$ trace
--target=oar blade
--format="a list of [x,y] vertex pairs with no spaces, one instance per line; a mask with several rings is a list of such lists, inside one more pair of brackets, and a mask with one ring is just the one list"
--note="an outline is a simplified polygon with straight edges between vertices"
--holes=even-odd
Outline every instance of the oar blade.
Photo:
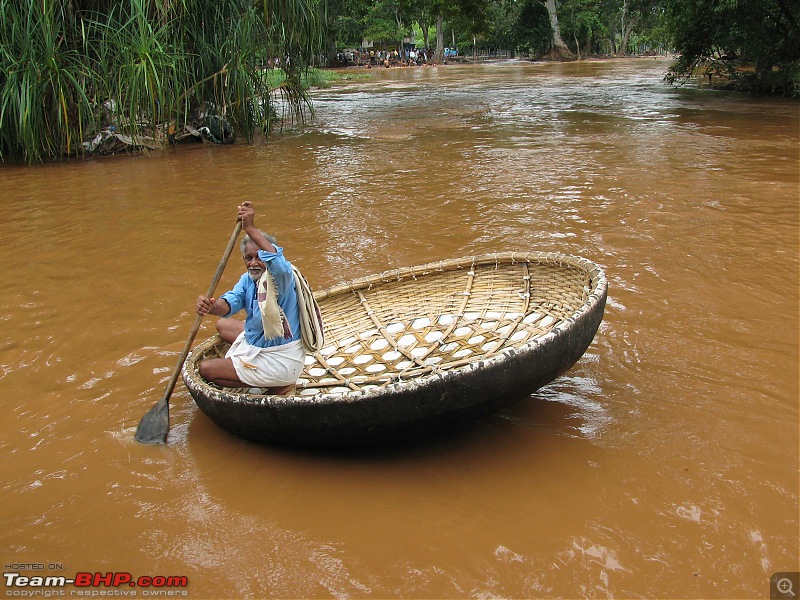
[[162,444],[166,443],[167,436],[169,429],[169,403],[163,399],[158,402],[142,417],[134,437],[138,442],[148,444]]

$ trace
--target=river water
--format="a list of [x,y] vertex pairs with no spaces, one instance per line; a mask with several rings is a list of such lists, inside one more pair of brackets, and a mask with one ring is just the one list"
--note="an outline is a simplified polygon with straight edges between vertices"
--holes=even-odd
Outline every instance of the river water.
[[[2,557],[6,571],[29,576],[122,571],[137,576],[187,576],[189,598],[268,597],[407,598],[586,597],[765,598],[773,572],[798,570],[798,298],[800,106],[795,102],[664,85],[665,59],[559,64],[495,64],[373,71],[373,79],[315,92],[316,119],[252,145],[188,146],[153,156],[77,160],[32,167],[0,166],[0,251],[3,257],[0,350]],[[356,453],[307,452],[246,443],[219,429],[198,410],[181,382],[172,398],[172,428],[167,446],[143,446],[131,439],[141,415],[160,398],[194,319],[194,299],[207,288],[233,226],[236,203],[253,200],[261,227],[271,231],[316,288],[396,267],[492,251],[539,250],[580,254],[604,266],[610,283],[604,323],[584,358],[563,377],[506,410],[447,435],[379,451]],[[141,597],[153,589],[124,586],[94,590]],[[234,256],[219,289],[230,287],[243,267]],[[34,588],[11,587],[7,576],[3,594],[18,597]],[[205,322],[197,340],[210,336],[213,324]],[[85,590],[66,585],[66,596]]]

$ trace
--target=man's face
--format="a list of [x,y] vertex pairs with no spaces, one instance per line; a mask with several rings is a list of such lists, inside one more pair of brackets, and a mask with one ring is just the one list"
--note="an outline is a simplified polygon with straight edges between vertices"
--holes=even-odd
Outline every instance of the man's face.
[[255,282],[259,279],[266,269],[265,263],[258,258],[258,247],[253,243],[246,244],[243,259],[249,275]]

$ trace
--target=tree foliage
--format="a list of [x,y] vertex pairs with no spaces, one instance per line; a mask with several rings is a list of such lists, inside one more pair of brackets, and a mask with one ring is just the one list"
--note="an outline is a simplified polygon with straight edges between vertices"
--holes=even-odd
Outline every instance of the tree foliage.
[[599,52],[605,41],[609,40],[609,30],[603,18],[604,14],[601,0],[571,0],[562,6],[560,17],[560,22],[563,35],[570,45],[578,58]]
[[684,81],[702,65],[709,78],[716,74],[726,76],[737,89],[800,96],[800,3],[784,0],[665,0],[668,28],[675,48],[681,55],[668,76],[671,82]]
[[552,35],[549,16],[545,7],[539,0],[500,0],[492,5],[488,37],[491,45],[512,50],[516,53],[533,57],[541,56],[550,50]]

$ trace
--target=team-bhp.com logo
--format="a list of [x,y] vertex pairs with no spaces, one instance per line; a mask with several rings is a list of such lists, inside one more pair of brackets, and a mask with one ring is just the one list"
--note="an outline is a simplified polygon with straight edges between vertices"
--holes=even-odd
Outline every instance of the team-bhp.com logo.
[[[102,573],[78,572],[73,577],[57,576],[22,575],[18,572],[3,572],[6,588],[5,596],[26,598],[64,596],[133,596],[188,597],[188,576],[142,576],[135,578],[128,572],[112,572]],[[72,590],[64,590],[65,586],[74,586]]]

